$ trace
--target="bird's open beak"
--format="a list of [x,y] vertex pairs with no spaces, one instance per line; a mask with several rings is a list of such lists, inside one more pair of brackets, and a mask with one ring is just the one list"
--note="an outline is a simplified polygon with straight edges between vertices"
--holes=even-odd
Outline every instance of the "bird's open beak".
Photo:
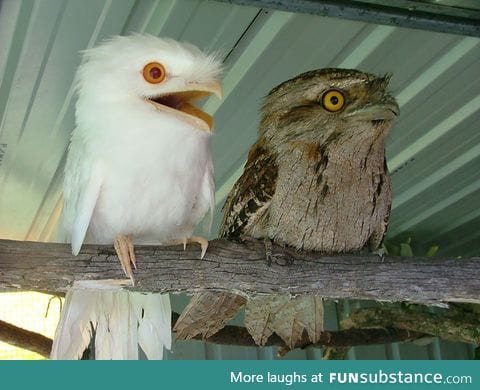
[[212,116],[195,106],[193,102],[213,94],[222,99],[222,89],[220,84],[216,81],[212,81],[205,83],[193,83],[189,84],[188,88],[178,92],[174,92],[164,95],[152,98],[148,98],[147,101],[153,104],[156,109],[172,114],[200,130],[211,132],[213,128],[214,121]]

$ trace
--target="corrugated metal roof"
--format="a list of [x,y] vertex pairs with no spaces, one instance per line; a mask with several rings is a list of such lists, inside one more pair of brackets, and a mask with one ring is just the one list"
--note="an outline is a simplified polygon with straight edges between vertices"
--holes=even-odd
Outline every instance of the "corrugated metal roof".
[[[263,96],[275,85],[306,70],[325,67],[344,67],[379,73],[393,73],[391,87],[401,106],[400,119],[389,137],[387,148],[388,166],[393,173],[394,201],[388,237],[398,240],[409,235],[423,248],[438,243],[442,255],[478,255],[480,251],[480,39],[475,38],[332,18],[267,10],[212,1],[184,0],[65,1],[6,0],[0,3],[0,237],[24,240],[48,240],[57,215],[64,157],[74,119],[73,75],[79,62],[78,52],[111,35],[137,31],[189,41],[206,50],[218,50],[223,54],[226,69],[223,80],[225,101],[208,100],[205,104],[207,111],[215,114],[217,126],[213,144],[217,189],[217,205],[221,206],[230,188],[241,173],[248,149],[256,137],[259,107]],[[216,347],[210,345],[202,357],[216,356]],[[217,207],[214,232],[222,213]],[[222,350],[222,357],[237,356],[232,352]],[[389,357],[399,356],[396,351],[384,352]],[[254,352],[259,356],[271,352]]]

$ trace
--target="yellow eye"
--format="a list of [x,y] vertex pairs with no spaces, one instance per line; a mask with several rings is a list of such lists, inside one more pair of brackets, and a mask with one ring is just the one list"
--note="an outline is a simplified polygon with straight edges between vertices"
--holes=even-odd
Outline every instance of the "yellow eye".
[[343,94],[343,93],[338,90],[333,89],[325,92],[322,97],[322,104],[325,109],[331,112],[336,112],[340,110],[344,107],[345,103],[345,98]]
[[166,75],[166,73],[165,69],[163,65],[157,62],[151,62],[147,64],[146,64],[143,69],[143,76],[146,81],[153,84],[157,84],[161,82],[165,79]]

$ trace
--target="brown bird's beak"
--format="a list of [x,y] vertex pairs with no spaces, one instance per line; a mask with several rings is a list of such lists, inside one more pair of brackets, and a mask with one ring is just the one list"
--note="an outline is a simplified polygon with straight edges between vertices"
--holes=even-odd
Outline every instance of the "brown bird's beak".
[[393,97],[389,97],[381,101],[367,105],[346,115],[348,117],[353,117],[357,120],[374,121],[390,121],[395,119],[399,115],[400,111],[399,107]]
[[178,92],[174,92],[154,98],[149,98],[146,100],[154,105],[156,109],[170,113],[174,115],[200,130],[211,132],[213,128],[214,122],[213,117],[194,105],[193,102],[213,94],[221,99],[223,96],[221,85],[216,80],[204,83],[190,83],[186,89]]

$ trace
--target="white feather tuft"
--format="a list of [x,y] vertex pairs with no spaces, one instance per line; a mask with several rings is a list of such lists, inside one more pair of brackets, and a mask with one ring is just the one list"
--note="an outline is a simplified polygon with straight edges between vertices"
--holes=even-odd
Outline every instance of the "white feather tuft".
[[162,359],[164,348],[171,349],[171,309],[168,295],[131,293],[123,290],[119,283],[113,284],[109,281],[100,281],[95,283],[83,284],[76,284],[67,294],[65,302],[65,308],[55,335],[51,354],[51,358],[64,360],[79,359],[92,340],[92,328],[95,333],[95,359],[100,360],[127,360],[138,359],[139,347],[143,350],[148,359]]
[[50,358],[53,359],[80,359],[87,348],[90,342],[92,335],[92,329],[91,322],[96,323],[97,319],[97,307],[95,303],[96,297],[88,292],[72,289],[67,292],[61,318],[56,330]]
[[163,347],[171,349],[171,310],[170,301],[166,295],[154,294],[146,294],[134,293],[131,297],[132,310],[137,312],[139,325],[138,330],[138,343],[149,359],[162,359],[163,355]]

